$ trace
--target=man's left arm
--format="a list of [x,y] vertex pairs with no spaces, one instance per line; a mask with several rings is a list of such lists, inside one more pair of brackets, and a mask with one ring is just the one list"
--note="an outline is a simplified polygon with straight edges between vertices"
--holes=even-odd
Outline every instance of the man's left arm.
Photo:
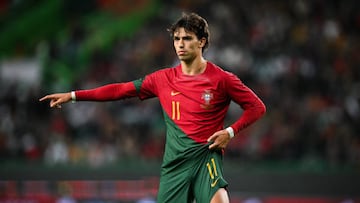
[[243,129],[254,123],[264,115],[266,111],[265,105],[259,97],[248,87],[237,77],[234,75],[232,73],[227,81],[227,85],[228,93],[233,101],[239,105],[243,110],[243,112],[239,119],[230,126],[233,130],[235,136]]
[[229,72],[228,77],[226,81],[226,88],[231,99],[238,104],[243,110],[243,112],[239,119],[235,121],[232,125],[225,129],[216,132],[211,136],[209,137],[208,141],[213,142],[209,147],[209,149],[213,149],[218,148],[224,149],[227,145],[232,137],[233,137],[237,134],[243,129],[255,122],[263,116],[266,112],[266,108],[264,104],[258,96],[237,77]]

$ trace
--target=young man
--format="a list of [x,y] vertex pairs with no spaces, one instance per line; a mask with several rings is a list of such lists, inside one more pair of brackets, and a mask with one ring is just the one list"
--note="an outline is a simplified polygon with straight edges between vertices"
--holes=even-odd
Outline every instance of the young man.
[[[174,47],[181,64],[177,66],[156,71],[140,79],[129,82],[111,84],[88,90],[83,90],[47,95],[39,100],[50,100],[50,106],[60,108],[62,103],[72,101],[106,101],[117,100],[132,97],[138,97],[142,100],[154,97],[158,97],[162,106],[167,130],[166,136],[166,142],[157,201],[161,203],[180,203],[196,201],[198,203],[228,203],[229,199],[226,189],[228,184],[223,177],[222,159],[223,151],[232,137],[234,137],[237,133],[257,120],[265,113],[265,106],[259,98],[233,74],[225,71],[214,64],[204,59],[203,52],[209,44],[209,33],[207,21],[195,13],[185,14],[168,29],[173,39]],[[225,116],[231,101],[237,102],[243,110],[241,117],[234,123],[225,129],[223,127]]]

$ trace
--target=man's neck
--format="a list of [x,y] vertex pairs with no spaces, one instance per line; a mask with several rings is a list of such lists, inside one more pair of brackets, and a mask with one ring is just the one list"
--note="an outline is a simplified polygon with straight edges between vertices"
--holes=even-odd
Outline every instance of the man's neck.
[[181,65],[183,74],[188,75],[197,75],[202,73],[205,71],[207,62],[203,57],[201,57],[199,58],[189,62],[187,61],[181,61]]

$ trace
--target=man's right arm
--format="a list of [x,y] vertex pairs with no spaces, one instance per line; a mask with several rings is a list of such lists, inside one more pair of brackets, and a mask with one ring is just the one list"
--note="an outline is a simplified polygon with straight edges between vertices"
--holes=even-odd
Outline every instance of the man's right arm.
[[55,108],[61,108],[61,104],[66,103],[72,100],[73,101],[110,101],[122,99],[137,96],[137,91],[133,82],[128,82],[124,83],[116,83],[107,85],[92,89],[86,90],[79,90],[66,93],[59,93],[47,95],[41,98],[39,101],[50,100],[50,107]]
[[137,91],[133,82],[127,82],[125,83],[116,83],[103,86],[94,89],[84,90],[79,90],[74,92],[75,95],[73,96],[76,101],[110,101],[123,99],[137,96]]

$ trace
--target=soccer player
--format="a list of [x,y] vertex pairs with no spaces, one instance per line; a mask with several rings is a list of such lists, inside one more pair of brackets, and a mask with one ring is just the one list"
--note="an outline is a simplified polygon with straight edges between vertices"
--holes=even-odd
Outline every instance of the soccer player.
[[[50,107],[61,107],[61,104],[71,101],[106,101],[117,100],[136,96],[142,100],[154,97],[158,97],[163,110],[166,127],[166,141],[161,173],[157,202],[162,203],[192,203],[195,199],[196,203],[229,203],[229,197],[226,189],[228,184],[223,176],[223,168],[222,163],[223,151],[232,137],[236,136],[240,131],[256,121],[265,113],[266,109],[263,103],[254,92],[250,89],[235,75],[222,69],[203,57],[203,51],[208,47],[210,34],[206,20],[194,13],[182,15],[168,30],[173,39],[173,44],[180,63],[176,66],[159,70],[147,75],[143,78],[128,82],[110,84],[87,90],[80,90],[64,93],[50,94],[39,100],[50,100]],[[240,117],[230,126],[224,129],[224,120],[231,101],[235,102],[244,110]]]

